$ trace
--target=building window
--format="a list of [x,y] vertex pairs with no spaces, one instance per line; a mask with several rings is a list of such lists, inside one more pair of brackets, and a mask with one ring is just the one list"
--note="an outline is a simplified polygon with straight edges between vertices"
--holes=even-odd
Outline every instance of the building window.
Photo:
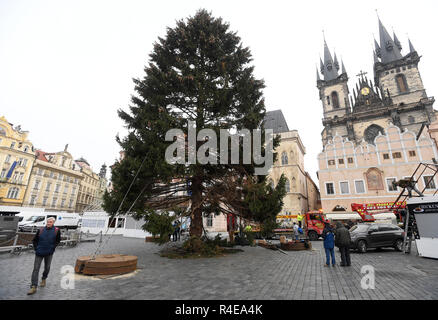
[[394,152],[392,155],[394,159],[401,158],[401,152]]
[[326,97],[327,101],[327,105],[330,105],[330,97],[328,96]]
[[392,192],[397,191],[397,186],[395,186],[392,184],[396,182],[396,178],[387,178],[386,180],[387,184],[387,188],[388,192]]
[[40,185],[41,180],[40,182],[40,180],[36,180],[34,185],[34,189],[38,190]]
[[29,205],[30,204],[31,205],[35,205],[36,201],[36,197],[38,197],[36,195],[32,195],[30,201]]
[[63,177],[63,174],[60,173],[58,177],[58,179],[62,181]]
[[116,218],[114,217],[111,218],[111,216],[108,222],[108,227],[111,228],[115,228],[116,224]]
[[331,97],[333,108],[339,108],[339,102],[338,95],[336,91],[334,91],[331,93]]
[[51,186],[51,182],[48,182],[46,186],[46,190],[44,191],[50,191]]
[[333,195],[335,194],[334,185],[333,183],[326,183],[326,194],[329,195]]
[[124,228],[125,220],[125,218],[118,218],[117,221],[117,228]]
[[344,159],[338,159],[339,164],[344,164]]
[[388,153],[384,153],[383,155],[383,159],[387,160],[388,158],[389,160],[389,154]]
[[64,192],[62,193],[67,194],[68,189],[68,185],[65,185]]
[[287,165],[288,163],[288,157],[286,152],[283,152],[281,156],[281,159],[282,165]]
[[72,195],[75,195],[76,191],[76,187],[72,187]]
[[290,184],[289,179],[286,178],[285,187],[287,193],[291,192],[290,191]]
[[413,151],[409,151],[409,156],[411,157],[415,157],[416,156],[416,152],[412,150]]
[[349,164],[352,164],[354,162],[352,157],[350,157],[347,159]]
[[371,124],[364,132],[364,137],[367,142],[371,144],[374,144],[374,141],[376,137],[380,134],[384,135],[384,131],[383,128],[375,124]]
[[7,163],[10,163],[11,157],[12,156],[8,154],[6,157],[5,162],[5,163],[9,164]]
[[58,193],[61,185],[60,184],[56,184],[55,191],[55,193]]
[[16,143],[14,142],[12,142],[10,148],[13,149],[14,148]]
[[73,203],[73,199],[70,199],[69,202],[69,208],[72,208]]
[[13,187],[8,190],[7,198],[12,199],[17,199],[18,197],[19,192],[19,188],[15,187]]
[[328,165],[335,165],[335,160],[328,160]]
[[355,183],[355,189],[357,194],[365,193],[365,189],[364,182],[363,180],[356,180]]
[[52,205],[50,206],[55,207],[56,207],[57,199],[57,197],[54,197],[52,200]]
[[42,205],[44,206],[48,205],[47,204],[48,197],[46,196],[47,197],[43,197],[43,200]]
[[435,180],[434,182],[433,176],[423,176],[423,178],[426,189],[436,189]]
[[400,93],[404,93],[408,91],[408,88],[405,76],[402,74],[398,74],[396,77],[396,81],[399,92]]
[[67,200],[63,199],[62,198],[61,205],[62,209],[65,205],[65,201]]
[[0,178],[4,178],[6,175],[6,169],[2,169],[0,176]]
[[345,182],[340,182],[340,188],[341,194],[349,194],[349,185],[348,181],[343,181]]
[[207,215],[206,220],[206,226],[208,227],[212,227],[213,225],[213,215],[210,213],[211,214]]

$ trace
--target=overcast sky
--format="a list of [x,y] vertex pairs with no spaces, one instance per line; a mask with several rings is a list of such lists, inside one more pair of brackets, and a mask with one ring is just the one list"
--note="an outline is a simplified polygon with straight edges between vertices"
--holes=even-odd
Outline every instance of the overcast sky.
[[322,109],[316,86],[316,67],[323,52],[323,28],[330,49],[343,59],[348,74],[351,92],[360,69],[372,76],[372,55],[373,33],[378,37],[376,10],[390,33],[394,29],[403,47],[403,55],[408,52],[407,33],[422,59],[419,67],[428,96],[434,96],[438,91],[438,83],[432,79],[437,73],[437,62],[436,15],[438,6],[435,1],[258,1],[227,0],[217,1],[172,1],[168,0],[152,1],[40,1],[0,0],[0,115],[4,115],[10,122],[30,132],[29,137],[35,147],[48,152],[61,151],[68,142],[70,151],[75,158],[85,157],[96,172],[104,162],[109,166],[118,156],[119,148],[114,135],[127,133],[116,113],[118,108],[127,109],[134,86],[131,78],[141,77],[154,41],[166,34],[166,27],[175,27],[175,21],[194,14],[199,8],[205,8],[230,23],[230,29],[238,32],[244,45],[250,47],[254,60],[256,77],[265,79],[266,88],[264,92],[267,110],[282,109],[290,129],[297,129],[306,148],[305,166],[316,182],[317,154],[321,151]]

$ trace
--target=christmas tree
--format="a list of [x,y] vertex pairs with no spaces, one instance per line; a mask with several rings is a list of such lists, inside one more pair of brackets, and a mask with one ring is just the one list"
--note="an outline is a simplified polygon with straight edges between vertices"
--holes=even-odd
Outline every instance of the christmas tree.
[[[177,22],[175,28],[168,28],[166,36],[155,43],[143,79],[134,79],[135,91],[128,111],[118,110],[130,133],[125,138],[116,138],[123,150],[123,157],[112,166],[113,191],[104,195],[104,209],[113,214],[128,213],[139,219],[143,217],[147,221],[145,229],[155,234],[160,234],[163,242],[171,231],[169,211],[174,218],[183,216],[190,217],[190,235],[202,236],[203,227],[202,217],[209,214],[231,214],[257,222],[272,222],[282,207],[282,199],[285,194],[284,179],[273,189],[266,181],[266,175],[255,175],[254,150],[245,151],[242,139],[238,139],[239,163],[230,163],[231,143],[227,144],[228,153],[224,155],[207,148],[205,153],[213,163],[190,162],[190,148],[187,143],[183,145],[184,161],[169,163],[165,158],[166,150],[175,142],[166,140],[166,133],[176,128],[184,133],[183,138],[188,137],[190,133],[188,121],[192,121],[198,133],[202,129],[212,129],[219,138],[221,128],[233,132],[245,129],[261,129],[262,154],[266,154],[263,124],[265,108],[262,90],[265,82],[254,77],[250,50],[242,45],[241,40],[235,32],[229,31],[229,25],[204,10],[200,10],[192,17]],[[203,145],[212,141],[210,135],[199,139],[199,134],[195,144],[196,150],[203,150]],[[273,148],[278,145],[279,139],[274,137]],[[245,155],[251,159],[250,163],[244,161]]]

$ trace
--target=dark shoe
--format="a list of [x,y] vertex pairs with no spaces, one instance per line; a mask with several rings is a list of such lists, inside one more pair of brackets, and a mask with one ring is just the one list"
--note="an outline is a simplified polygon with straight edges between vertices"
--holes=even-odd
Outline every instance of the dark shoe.
[[41,284],[40,282],[40,287],[45,287],[46,285],[46,279],[42,279]]
[[351,264],[347,264],[347,266],[351,266]]
[[329,267],[329,265],[327,264],[323,265],[326,267]]
[[30,290],[28,291],[27,295],[31,295],[35,293],[36,293],[37,289],[37,287],[36,286],[32,286]]
[[337,264],[332,264],[333,267],[337,266],[335,265]]
[[340,264],[341,267],[345,267],[347,265],[344,264]]

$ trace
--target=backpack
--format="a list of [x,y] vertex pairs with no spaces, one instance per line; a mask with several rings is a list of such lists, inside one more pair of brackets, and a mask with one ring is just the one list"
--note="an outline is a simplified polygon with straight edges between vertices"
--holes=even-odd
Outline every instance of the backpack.
[[303,234],[303,230],[300,226],[298,229],[298,232],[301,234]]

